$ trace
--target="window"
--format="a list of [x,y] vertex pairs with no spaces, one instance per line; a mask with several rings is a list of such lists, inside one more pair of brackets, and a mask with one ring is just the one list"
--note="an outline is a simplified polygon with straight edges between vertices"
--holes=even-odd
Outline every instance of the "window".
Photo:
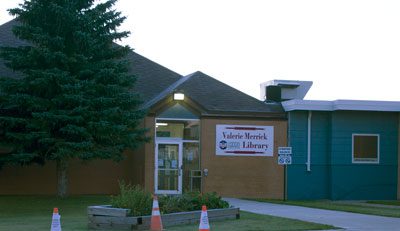
[[156,124],[156,137],[159,138],[179,138],[185,140],[193,140],[191,141],[197,140],[198,142],[200,133],[199,126],[199,120],[167,120],[157,119]]
[[353,134],[352,139],[352,159],[353,163],[379,163],[379,135],[377,134]]

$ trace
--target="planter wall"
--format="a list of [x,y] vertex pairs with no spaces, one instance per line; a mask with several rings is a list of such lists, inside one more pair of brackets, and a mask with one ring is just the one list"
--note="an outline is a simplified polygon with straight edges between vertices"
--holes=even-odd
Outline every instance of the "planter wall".
[[[149,229],[150,225],[151,216],[133,217],[128,216],[130,209],[112,208],[106,205],[107,206],[89,206],[87,210],[89,223],[88,224],[89,229],[105,229],[110,230],[114,229],[123,230],[144,230]],[[201,211],[192,211],[190,212],[186,212],[167,214],[161,216],[163,225],[165,227],[176,225],[189,224],[197,223],[200,221]],[[210,222],[215,220],[236,219],[240,219],[240,212],[239,208],[230,208],[226,209],[214,209],[208,210],[208,218]]]

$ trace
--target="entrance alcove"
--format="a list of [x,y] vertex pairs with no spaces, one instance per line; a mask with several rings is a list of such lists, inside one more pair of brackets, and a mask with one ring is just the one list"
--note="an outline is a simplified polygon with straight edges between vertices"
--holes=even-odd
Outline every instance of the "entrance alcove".
[[175,104],[167,108],[156,115],[155,122],[155,192],[158,194],[180,194],[189,191],[201,191],[202,186],[201,181],[202,174],[200,163],[201,156],[200,151],[200,121],[199,117],[196,113],[179,103]]

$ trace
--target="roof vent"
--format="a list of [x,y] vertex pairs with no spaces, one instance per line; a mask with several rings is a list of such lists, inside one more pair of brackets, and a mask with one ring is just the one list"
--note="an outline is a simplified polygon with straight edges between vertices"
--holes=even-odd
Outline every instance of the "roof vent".
[[282,101],[281,94],[281,87],[279,86],[266,86],[266,100],[270,102],[280,102]]
[[304,99],[305,95],[307,94],[313,83],[312,81],[303,81],[281,80],[272,80],[267,82],[261,83],[260,85],[261,95],[260,93],[261,100],[278,102],[295,99]]

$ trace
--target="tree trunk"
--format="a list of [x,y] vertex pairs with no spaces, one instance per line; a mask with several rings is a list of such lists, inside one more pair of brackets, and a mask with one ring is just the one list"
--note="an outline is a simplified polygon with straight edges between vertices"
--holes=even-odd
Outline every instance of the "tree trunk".
[[68,161],[64,159],[61,159],[57,160],[57,167],[56,165],[57,171],[57,195],[62,198],[66,197],[67,196],[68,180],[67,173],[68,165]]

